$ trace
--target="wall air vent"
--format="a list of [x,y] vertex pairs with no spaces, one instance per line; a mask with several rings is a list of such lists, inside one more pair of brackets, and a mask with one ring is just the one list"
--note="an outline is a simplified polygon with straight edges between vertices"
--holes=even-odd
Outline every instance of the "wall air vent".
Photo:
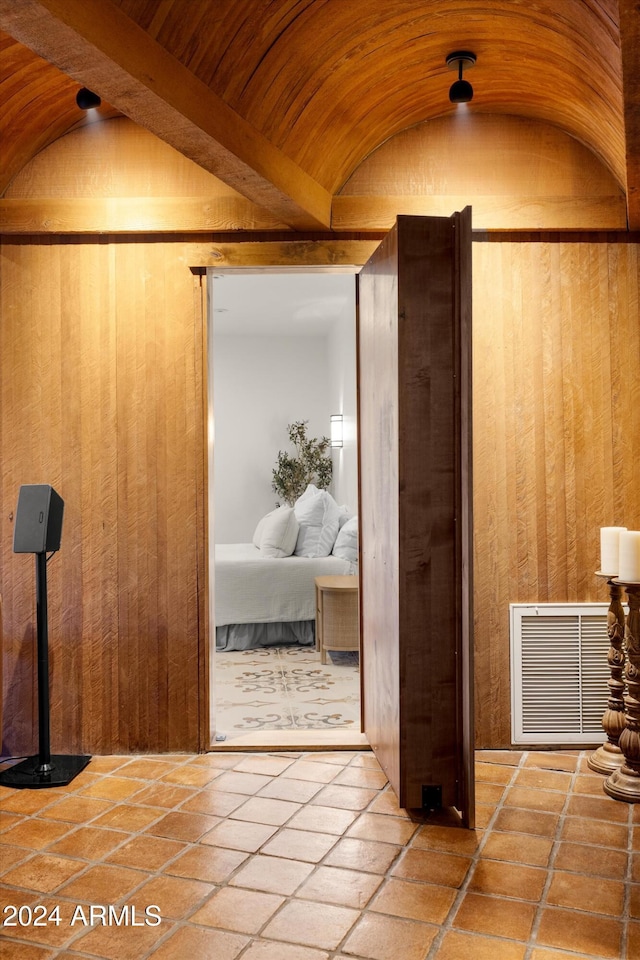
[[608,696],[607,681],[610,675],[607,659],[608,650],[607,619],[608,604],[539,604],[510,604],[512,735],[513,744],[597,746],[606,739],[602,726],[602,719]]

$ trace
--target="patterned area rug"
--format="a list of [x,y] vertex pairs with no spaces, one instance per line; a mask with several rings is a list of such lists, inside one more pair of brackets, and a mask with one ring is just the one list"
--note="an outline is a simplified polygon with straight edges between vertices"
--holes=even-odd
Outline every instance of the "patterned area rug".
[[359,657],[357,652],[330,652],[327,664],[320,664],[320,654],[312,647],[288,647],[284,646],[237,652],[215,652],[216,731],[230,739],[253,730],[284,730],[343,729],[355,732],[360,731],[360,690]]

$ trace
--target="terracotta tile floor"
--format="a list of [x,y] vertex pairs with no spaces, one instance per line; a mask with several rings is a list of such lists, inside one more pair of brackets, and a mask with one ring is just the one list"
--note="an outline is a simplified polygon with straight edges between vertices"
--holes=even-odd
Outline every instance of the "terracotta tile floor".
[[634,960],[640,957],[640,809],[612,800],[602,793],[602,779],[587,769],[585,753],[484,751],[477,754],[477,829],[471,832],[448,824],[445,818],[413,819],[402,811],[371,752],[270,753],[220,753],[201,756],[98,757],[66,788],[15,791],[0,786],[0,878],[4,913],[0,957],[15,960],[70,960],[83,957],[110,960],[400,960]]

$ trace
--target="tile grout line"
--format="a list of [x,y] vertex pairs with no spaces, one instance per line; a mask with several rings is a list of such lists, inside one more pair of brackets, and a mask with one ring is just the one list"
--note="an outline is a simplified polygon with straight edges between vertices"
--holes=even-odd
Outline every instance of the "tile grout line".
[[[298,885],[289,895],[282,894],[284,901],[265,922],[257,933],[249,936],[253,937],[244,949],[237,955],[237,960],[241,960],[242,956],[251,949],[253,940],[260,937],[265,928],[281,913],[285,910],[286,906],[296,900],[296,896],[303,886],[310,881],[320,868],[326,866],[325,861],[330,855],[336,846],[345,836],[344,832],[336,835],[336,840],[319,861],[312,862],[313,869]],[[360,913],[336,947],[328,949],[327,954],[330,958],[341,953],[341,947],[351,935],[354,929],[367,909],[368,904],[360,908],[345,908],[355,910]],[[390,786],[388,780],[381,787],[377,788],[377,795],[372,798],[363,809],[352,811],[356,814],[354,822],[364,813],[368,811],[371,806]],[[336,764],[340,769],[330,781],[323,783],[323,787],[331,784],[340,773],[352,766],[357,767],[357,762],[360,758],[359,753],[354,753],[345,764]],[[402,851],[402,847],[396,844],[390,844],[390,846],[399,846],[398,852],[389,865],[384,875],[371,873],[371,876],[381,876],[381,881],[378,887],[370,899],[374,898],[389,872],[395,864]],[[264,841],[252,856],[257,856],[265,845],[277,837],[281,830],[286,829],[288,822],[300,811],[295,811],[278,829],[274,835]],[[301,946],[306,949],[326,949],[317,946],[313,947],[291,941],[282,941],[294,946]],[[224,886],[228,886],[230,881],[244,864],[240,864],[226,879]],[[268,942],[277,943],[281,941],[268,939]],[[338,906],[328,902],[325,906]],[[357,869],[355,868],[344,868],[336,867],[336,869]],[[303,757],[314,756],[307,753]],[[301,807],[306,808],[311,801]],[[369,873],[361,870],[357,872]],[[309,901],[310,904],[317,901]]]
[[[284,901],[264,923],[254,938],[258,938],[275,917],[282,913],[287,905],[296,900],[296,896],[303,886],[310,881],[315,874],[324,866],[326,866],[325,861],[330,855],[338,843],[345,838],[345,831],[340,834],[336,834],[336,840],[323,856],[321,859],[312,864],[313,868],[311,871],[289,895],[284,895]],[[356,919],[336,947],[330,948],[326,951],[329,958],[341,953],[341,947],[346,941],[362,918],[367,906],[359,908],[346,908],[357,910],[359,915]],[[388,780],[381,787],[377,788],[377,796],[372,797],[365,807],[359,810],[353,811],[356,815],[354,821],[355,823],[359,816],[368,811],[370,806],[390,787]],[[337,776],[351,766],[357,767],[356,761],[361,758],[355,752],[344,765],[336,764],[341,769],[331,780],[325,783],[318,793],[326,786],[333,783]],[[262,845],[256,853],[259,853],[263,846],[271,840],[276,838],[282,829],[286,829],[288,824],[298,811],[297,811],[286,821],[280,826],[278,831]],[[251,949],[253,942],[253,938],[238,955],[237,960],[240,960]],[[284,941],[294,946],[300,945],[305,949],[326,949],[315,946],[311,947],[293,942]],[[388,867],[389,872],[400,854],[401,848]],[[273,940],[268,937],[268,942],[278,943],[283,941]],[[313,799],[302,805],[302,808],[306,808]],[[313,755],[308,753],[303,756],[308,758]],[[309,901],[310,904],[314,902],[325,903],[322,901]],[[380,888],[384,881],[384,876],[379,885]],[[338,906],[328,902],[327,906]],[[356,869],[354,868],[341,868],[337,867],[336,869]],[[334,808],[337,809],[350,809],[348,808]],[[228,877],[227,883],[232,878]],[[374,897],[376,890],[370,899]],[[370,875],[377,876],[375,873]],[[240,869],[241,864],[237,869]]]
[[[338,841],[342,838],[339,833],[334,843],[320,861],[312,863],[313,869],[297,886],[290,894],[271,894],[282,897],[283,901],[277,909],[270,915],[256,932],[251,934],[237,934],[249,937],[249,941],[246,946],[242,948],[236,956],[238,960],[251,948],[254,941],[259,938],[267,926],[284,910],[287,905],[295,899],[297,893],[304,884],[308,882]],[[260,855],[260,852],[265,845],[275,839],[283,829],[286,829],[289,822],[294,817],[303,809],[308,805],[300,802],[298,810],[292,812],[290,816],[281,824],[278,827],[276,831],[261,844],[257,848],[254,852],[249,852],[247,857],[251,858]],[[215,897],[218,892],[224,888],[231,886],[231,881],[246,864],[245,862],[247,858],[244,860],[227,875],[224,881],[216,885],[217,889],[206,899],[209,900]],[[201,907],[200,903],[194,910],[190,911],[189,915],[181,918],[176,922],[176,926],[185,926],[190,922],[189,918]],[[205,924],[198,924],[191,922],[192,926],[203,929],[221,929],[219,928],[212,928]],[[356,759],[355,754],[347,763],[338,765],[342,771],[353,762],[352,761]],[[246,802],[259,794],[247,795]],[[232,889],[250,889],[252,888],[232,887]],[[269,939],[269,942],[277,943],[281,941]],[[338,771],[329,783],[338,776],[340,771]],[[281,775],[277,774],[270,779],[276,779]],[[294,758],[289,766],[296,762]],[[242,803],[235,809],[241,809]],[[302,759],[309,755],[303,754]],[[285,773],[286,767],[281,773]],[[265,857],[269,854],[261,854]],[[257,890],[257,892],[269,892]],[[323,783],[324,787],[328,783]],[[172,935],[176,931],[171,931]],[[240,823],[245,821],[236,821]],[[238,931],[229,931],[236,933]],[[322,788],[321,786],[318,793]]]
[[[409,840],[407,844],[399,845],[398,852],[387,868],[384,875],[381,875],[381,882],[380,886],[372,896],[365,906],[359,909],[360,917],[355,920],[353,925],[347,932],[335,951],[330,951],[332,956],[337,956],[340,952],[340,947],[345,945],[346,941],[351,935],[358,924],[365,914],[369,912],[371,903],[375,902],[381,890],[388,881],[399,859],[407,848],[411,845],[418,834],[420,830],[416,830],[413,837]],[[476,865],[479,859],[480,853],[486,842],[499,811],[503,806],[508,789],[512,784],[514,779],[517,777],[518,769],[521,769],[526,761],[526,754],[522,755],[518,768],[515,768],[511,778],[509,784],[504,787],[501,799],[484,831],[483,838],[477,851],[473,859]],[[320,868],[335,846],[345,835],[345,833],[339,835],[329,851],[324,856],[322,859],[313,864],[313,869],[307,878],[305,878],[292,894],[286,897],[280,908],[265,922],[268,925],[286,904],[296,899],[296,896],[302,886],[309,881],[315,872]],[[377,788],[376,795],[369,802],[366,807],[354,812],[356,813],[356,820],[363,814],[370,810],[375,803],[389,788],[388,782],[382,788]],[[356,753],[351,756],[346,764],[340,764],[340,771],[335,775],[336,777],[350,767],[364,766],[360,762],[362,757]],[[273,837],[277,836],[280,830],[286,829],[292,817],[280,825]],[[450,917],[453,919],[456,906],[455,902],[449,912],[447,919]],[[572,776],[572,785],[579,773],[578,767]],[[470,882],[472,871],[468,871],[467,880],[465,886]],[[251,947],[251,942],[241,952],[242,955]],[[336,778],[332,778],[332,781],[324,782],[322,789],[330,783]],[[260,930],[255,936],[259,937],[265,925]],[[559,828],[562,820],[560,820],[558,826]],[[303,756],[308,758],[308,754]],[[377,911],[371,911],[375,914]],[[511,938],[503,938],[508,940]]]
[[435,960],[446,934],[453,929],[453,924],[461,904],[465,897],[477,868],[481,852],[485,845],[500,811],[502,810],[507,792],[515,780],[518,772],[523,766],[527,753],[523,752],[518,764],[513,768],[513,772],[507,784],[504,785],[501,797],[486,825],[483,829],[483,834],[475,851],[471,858],[472,862],[452,904],[434,939],[424,960]]
[[[411,847],[412,842],[420,830],[417,828],[405,844],[389,844],[399,848],[383,874],[372,874],[381,878],[377,888],[371,895],[367,901],[359,910],[360,915],[355,921],[335,948],[329,952],[330,959],[343,955],[343,950],[347,942],[363,919],[369,912],[378,915],[377,911],[370,910],[370,904],[376,900],[378,896],[385,888],[393,877],[392,872],[398,864],[404,852]],[[363,809],[357,812],[358,817],[367,812],[372,813],[371,808],[381,796],[390,791],[394,793],[388,778],[386,782],[378,791],[377,796],[373,797]],[[360,756],[356,754],[347,766],[355,765]],[[371,841],[375,843],[384,841]],[[384,813],[379,816],[386,816]]]
[[[199,840],[189,842],[185,840],[186,848],[180,851],[172,858],[164,863],[153,873],[149,872],[147,876],[114,902],[113,906],[117,909],[120,905],[124,905],[126,901],[136,894],[143,885],[153,879],[163,877],[165,871],[168,865],[185,853],[186,853],[188,848],[199,845]],[[82,878],[88,871],[92,867],[101,865],[108,866],[124,866],[119,864],[110,864],[102,858],[99,860],[86,861],[86,865],[84,869],[80,870],[70,878],[65,881],[51,891],[46,892],[42,892],[35,902],[39,904],[43,900],[55,896],[62,902],[75,904],[79,902],[77,897],[75,901],[64,898],[64,893],[56,892],[68,884]],[[135,832],[128,832],[126,840],[124,840],[110,851],[107,855],[111,855],[127,843],[134,839],[145,836],[157,836],[146,834],[146,829],[164,818],[168,813],[176,810],[176,806],[168,808],[165,808],[159,816]],[[80,941],[83,937],[89,933],[91,928],[87,929],[85,928],[78,931],[77,937],[71,939],[65,943],[64,950],[70,949],[73,944]],[[92,823],[92,821],[84,821],[81,823],[74,823],[75,830],[72,828],[66,836],[78,831],[79,829]],[[145,786],[140,788],[139,793],[144,789],[152,785],[156,785],[165,781],[153,780],[144,781]],[[60,858],[83,862],[87,858],[82,858],[72,857],[71,855],[59,854]],[[172,921],[172,926],[167,932],[167,936],[173,933],[179,921],[172,918],[166,918]],[[126,800],[115,802],[114,806],[126,805],[128,801],[134,798],[136,793],[126,798]],[[193,760],[192,755],[185,755],[185,765]],[[133,762],[140,758],[136,757],[128,758],[128,762],[122,765],[127,766],[129,762]],[[160,942],[167,938],[163,936],[160,941],[156,941],[152,949],[155,950]],[[200,900],[193,908],[192,913],[201,906]],[[74,790],[71,795],[77,795],[78,798],[82,799],[81,794]],[[180,804],[186,803],[192,797],[186,797]],[[153,806],[150,804],[146,805],[138,804],[138,806]],[[122,869],[135,869],[127,866]],[[102,814],[96,814],[96,818],[102,816]],[[53,841],[49,846],[53,845],[58,841]],[[88,907],[93,901],[87,901]],[[208,784],[198,789],[205,789]],[[146,755],[142,755],[142,759],[146,759]],[[176,785],[169,782],[168,786]],[[34,855],[41,851],[35,850]],[[95,829],[103,829],[100,826]],[[47,851],[48,847],[42,849]]]
[[560,848],[561,838],[568,809],[573,793],[576,781],[580,773],[581,761],[584,755],[584,750],[578,756],[575,770],[572,772],[564,803],[559,815],[551,849],[546,867],[547,877],[539,899],[537,903],[524,960],[530,960],[532,950],[539,945],[537,939],[544,909],[548,907],[547,896],[554,874],[554,865]]
[[[254,940],[260,937],[265,928],[269,925],[276,916],[283,911],[288,904],[295,899],[297,893],[304,884],[308,882],[326,857],[328,856],[335,845],[342,837],[338,834],[334,843],[331,848],[323,857],[320,861],[311,864],[313,867],[312,871],[298,884],[291,894],[272,894],[283,898],[282,904],[273,912],[256,932],[252,934],[239,934],[238,931],[228,931],[249,937],[249,942],[241,950],[237,955],[237,960],[240,960],[243,954],[250,949]],[[287,825],[290,821],[299,811],[308,805],[300,802],[298,810],[292,812],[290,816],[281,824],[277,825],[277,830],[260,844],[255,851],[246,853],[249,859],[260,855],[262,848],[277,837],[282,830],[287,828]],[[215,886],[218,888],[208,896],[207,900],[212,899],[221,889],[232,886],[232,889],[245,889],[250,890],[251,888],[234,887],[230,884],[233,879],[246,865],[246,858],[226,876],[225,880]],[[183,927],[189,924],[194,927],[207,930],[216,929],[205,924],[200,924],[194,923],[189,919],[205,904],[198,904],[189,914],[175,921],[174,927]],[[337,765],[339,769],[332,780],[327,782],[323,782],[318,792],[325,786],[332,782],[335,777],[339,775],[340,770],[345,770],[356,758],[356,754],[349,759],[347,763]],[[246,800],[237,807],[238,811],[249,800],[259,795],[255,793],[246,795]],[[309,754],[302,754],[301,757],[293,759],[291,765],[296,762],[296,759],[304,759]],[[240,760],[245,758],[243,754],[237,754]],[[277,774],[270,779],[277,779],[282,774]],[[269,942],[277,943],[281,941],[269,939]],[[274,893],[271,891],[261,891],[259,890],[255,892],[267,892]],[[173,929],[170,934],[176,933]],[[228,819],[229,815],[226,816],[224,820]],[[287,767],[280,773],[284,773]],[[270,856],[267,854],[261,854],[264,856]],[[245,822],[239,820],[238,823]]]
[[[64,854],[54,854],[62,858],[85,863],[85,867],[59,885],[51,891],[40,891],[35,903],[40,903],[47,898],[56,897],[62,902],[75,905],[80,902],[78,898],[69,901],[65,896],[62,888],[68,884],[82,878],[92,867],[103,865],[108,866],[120,867],[124,869],[136,869],[132,867],[110,863],[103,858],[99,860],[89,860]],[[186,843],[185,849],[180,851],[176,855],[165,862],[153,872],[147,871],[148,875],[119,898],[112,904],[116,908],[124,906],[126,901],[135,895],[149,880],[163,878],[167,867],[193,847],[199,846],[201,837],[194,841],[177,841]],[[133,839],[148,836],[160,839],[176,839],[174,838],[164,838],[147,833],[148,827],[152,826],[160,821],[169,813],[178,810],[196,794],[190,796],[183,799],[178,806],[163,808],[162,812],[155,818],[135,832],[128,831],[125,839],[124,839],[105,855],[110,856]],[[113,806],[132,805],[130,801],[139,793],[150,786],[164,783],[168,786],[180,786],[180,784],[174,784],[170,782],[155,779],[140,781],[145,784],[135,793],[122,800],[113,802]],[[73,822],[71,830],[63,836],[68,836],[93,823],[93,819],[97,819],[104,814],[97,814],[91,821]],[[78,930],[78,936],[67,941],[63,949],[70,949],[72,944],[80,941],[84,935],[88,934],[91,928]],[[148,755],[127,757],[122,766],[126,766],[140,759],[148,759]],[[172,925],[166,936],[173,933],[180,920],[168,918]],[[184,763],[179,763],[175,766],[183,766],[193,762],[194,756],[186,754]],[[75,796],[79,799],[83,799],[81,792],[77,790],[65,793],[65,798],[69,796]],[[41,850],[32,851],[33,856],[46,851],[58,841],[54,840],[51,844]],[[204,789],[218,777],[214,777],[211,781],[199,788],[194,788],[196,793]],[[190,913],[194,912],[203,904],[199,901]],[[137,806],[153,808],[153,804],[137,804]],[[120,767],[104,775],[107,776],[114,775]],[[95,826],[95,829],[111,829],[106,827]],[[157,941],[152,949],[156,949],[160,941]],[[27,858],[16,865],[16,866],[27,862]],[[42,810],[49,809],[50,805],[46,805]],[[93,901],[86,901],[88,907]],[[16,887],[17,890],[28,889]],[[236,755],[241,759],[242,755]],[[81,785],[80,790],[85,787]],[[59,821],[68,823],[70,821]],[[160,940],[164,941],[165,937]],[[130,778],[133,780],[138,778]],[[218,818],[221,820],[226,818]],[[215,884],[210,884],[215,887]]]
[[[547,906],[545,898],[553,877],[553,866],[560,844],[560,838],[564,821],[566,816],[565,812],[573,795],[574,784],[581,772],[580,764],[585,752],[581,752],[578,756],[575,770],[571,772],[570,785],[567,790],[562,812],[559,817],[549,858],[546,868],[547,876],[540,898],[537,902],[529,901],[535,905],[535,912],[530,933],[526,941],[521,941],[506,936],[498,938],[506,942],[521,944],[526,948],[522,960],[530,960],[533,950],[545,946],[538,943],[536,937],[543,909]],[[446,919],[425,960],[434,960],[437,954],[437,950],[447,932],[444,928],[451,929],[462,899],[471,881],[479,860],[481,851],[486,844],[488,836],[493,829],[493,825],[500,811],[504,807],[507,792],[513,785],[519,771],[526,768],[526,760],[532,751],[525,751],[509,783],[505,785],[503,795],[488,823],[482,840],[473,858],[474,862]],[[576,959],[595,960],[594,954],[575,952]],[[470,937],[486,935],[468,930],[460,930]],[[627,924],[623,922],[623,934]],[[558,948],[548,946],[549,950]],[[573,912],[580,913],[576,908]]]
[[[22,822],[29,821],[40,821],[42,813],[52,810],[67,799],[90,800],[95,799],[109,803],[114,807],[125,804],[151,783],[156,783],[160,781],[143,780],[139,778],[131,778],[132,782],[139,780],[141,784],[140,788],[124,800],[115,800],[111,798],[85,796],[80,792],[88,787],[82,783],[76,790],[68,791],[52,799],[51,803],[44,805],[37,810],[25,815]],[[14,864],[9,869],[22,865],[39,854],[47,853],[58,842],[78,832],[82,829],[93,825],[94,829],[102,830],[113,829],[112,827],[105,827],[94,824],[94,820],[101,818],[106,810],[87,820],[76,821],[52,818],[45,818],[45,822],[50,819],[52,823],[63,824],[68,827],[68,831],[42,847],[32,848],[25,848],[25,857]],[[61,853],[50,854],[64,859],[75,860],[81,862],[85,861],[89,864],[97,862],[84,857],[79,857]],[[138,759],[138,756],[126,758],[124,763],[105,774],[97,774],[103,779],[113,776],[120,767]],[[160,821],[167,811],[163,811],[158,817],[150,821],[146,826],[150,826]],[[127,839],[141,834],[142,829],[133,834],[129,831],[126,832]],[[125,838],[108,853],[113,853],[125,843]],[[11,826],[1,833],[7,833]],[[190,755],[185,755],[187,763]],[[0,844],[1,851],[3,844]]]
[[[149,960],[160,946],[176,934],[178,930],[191,927],[195,929],[208,930],[220,929],[201,923],[195,923],[191,918],[224,888],[228,887],[231,879],[245,866],[248,860],[257,855],[262,847],[277,835],[281,827],[253,852],[240,850],[235,852],[245,853],[246,855],[242,861],[228,873],[223,881],[210,884],[215,888],[205,895],[182,916],[177,918],[168,918],[172,924],[171,928],[167,930],[165,935],[150,948],[140,960]],[[245,951],[250,948],[254,937],[260,934],[243,934],[237,931],[224,931],[240,936],[248,937],[248,944],[235,956],[238,960]],[[230,818],[230,814],[242,808],[242,806],[258,794],[245,794],[242,802],[235,808],[223,817],[219,818],[221,823],[226,821]],[[227,755],[236,758],[236,763],[223,769],[223,773],[229,771],[236,771],[237,765],[245,759],[247,755],[241,752]],[[188,849],[201,847],[203,837],[211,831],[207,830],[203,835],[188,845]],[[181,852],[167,864],[162,867],[162,877],[167,867],[186,852],[186,850]],[[261,926],[262,931],[272,918],[284,905],[286,899],[272,916]],[[232,850],[235,848],[216,848],[213,844],[211,849],[228,849]],[[279,775],[270,776],[270,780],[276,779]],[[209,784],[199,789],[204,790]],[[292,759],[290,767],[296,760]],[[189,797],[182,802],[188,802]],[[266,758],[272,754],[265,754]],[[296,811],[290,815],[295,816]],[[208,883],[210,881],[197,881]],[[210,783],[217,778],[216,776]],[[236,821],[240,823],[245,821]]]
[[[447,924],[447,930],[451,928],[461,901],[469,886],[480,858],[481,851],[485,846],[492,831],[499,813],[503,809],[508,792],[513,785],[518,773],[525,765],[528,753],[524,752],[521,756],[518,765],[514,767],[508,782],[503,785],[501,797],[488,821],[477,849],[471,858],[473,862],[470,866],[456,897],[450,908],[443,924],[434,924],[442,928]],[[534,947],[535,934],[539,925],[539,919],[546,904],[546,897],[553,874],[553,866],[559,850],[561,833],[569,803],[574,794],[574,789],[577,778],[581,775],[581,761],[583,757],[582,752],[578,758],[578,763],[570,778],[570,785],[567,790],[562,810],[559,816],[554,839],[547,866],[547,878],[543,891],[537,904],[530,934],[526,947],[526,956],[529,958]],[[155,942],[150,951],[154,952],[158,949],[159,945],[175,933],[178,928],[188,926],[190,922],[189,918],[209,900],[214,897],[223,886],[227,886],[232,878],[245,864],[247,859],[259,854],[262,847],[276,837],[282,830],[286,829],[292,818],[296,816],[300,809],[306,808],[312,801],[313,797],[308,801],[298,804],[298,809],[292,813],[283,823],[278,825],[275,833],[264,841],[257,850],[252,853],[248,852],[244,860],[228,874],[223,883],[212,883],[208,881],[198,881],[210,884],[214,889],[202,897],[187,915],[172,921],[172,925],[163,938]],[[360,908],[351,908],[359,911],[360,916],[354,922],[340,942],[343,946],[353,932],[355,928],[365,914],[370,912],[376,914],[376,911],[370,911],[369,903],[373,903],[390,878],[400,858],[406,850],[411,848],[420,832],[419,826],[414,832],[411,838],[405,844],[389,844],[398,847],[398,852],[389,865],[384,874],[374,874],[382,879],[379,886],[371,895],[366,904]],[[321,859],[311,864],[313,868],[290,895],[277,895],[284,897],[283,903],[278,908],[265,922],[256,934],[243,934],[250,938],[246,946],[237,954],[238,958],[244,955],[251,947],[254,938],[258,938],[264,929],[284,907],[288,903],[295,899],[301,887],[323,866],[325,861],[340,840],[344,838],[349,825],[340,833],[335,835],[334,843]],[[178,805],[165,809],[158,818],[150,823],[155,823],[170,812],[178,810],[193,797],[206,790],[225,771],[236,771],[237,765],[247,758],[247,754],[242,751],[237,753],[227,755],[229,759],[234,758],[234,763],[221,765],[219,774],[206,784],[196,787],[190,797],[185,797]],[[629,910],[629,883],[631,879],[633,847],[632,841],[634,821],[633,808],[631,804],[627,816],[627,829],[628,833],[627,850],[627,870],[625,876],[625,910],[623,920],[623,935],[626,930]],[[357,769],[366,769],[367,765],[362,763],[363,755],[357,752],[345,752],[345,763],[336,763],[337,771],[329,781],[311,781],[321,783],[317,793],[334,782],[336,778],[350,768]],[[124,896],[122,900],[129,899],[139,887],[153,877],[163,876],[168,866],[190,849],[200,846],[202,838],[206,833],[194,841],[178,841],[185,843],[185,849],[180,851],[173,857],[166,861],[135,888]],[[351,811],[355,814],[353,823],[357,822],[358,818],[367,812],[380,816],[389,816],[389,814],[378,814],[370,808],[391,788],[387,782],[381,786],[375,788],[375,794],[363,808]],[[299,759],[309,762],[314,755],[307,752],[300,754],[296,752],[292,757],[291,763],[277,774],[269,775],[269,782],[276,780]],[[134,837],[147,835],[146,830],[149,824],[134,833],[128,835],[128,841],[123,840],[106,855],[110,855]],[[441,943],[446,931],[441,929],[438,936],[434,939],[427,955],[431,957],[436,945],[436,940]],[[135,794],[120,801],[114,802],[113,807],[132,805],[131,801],[135,798]],[[186,766],[194,762],[194,756],[188,754],[177,766]],[[236,809],[240,808],[259,793],[246,794]],[[71,835],[87,824],[78,822],[73,824],[72,828],[66,836]],[[203,929],[226,929],[224,928],[212,928],[207,925],[191,924],[191,926]],[[77,941],[73,940],[68,942],[64,948],[58,948],[63,951],[70,948]],[[159,783],[165,783],[165,781],[145,780],[146,786]],[[522,943],[507,937],[499,937],[503,941],[515,943]],[[329,952],[332,956],[337,955],[340,951],[340,945]],[[284,755],[282,751],[278,751],[273,754],[265,754],[264,757]],[[104,776],[112,775],[117,776],[118,767]],[[426,925],[435,925],[430,921],[415,921]],[[43,893],[41,899],[49,898],[52,893]],[[222,821],[229,819],[230,813],[218,819]],[[32,814],[23,819],[36,819],[36,815]],[[94,865],[105,862],[102,858],[100,861],[91,861]],[[74,881],[86,871],[83,871],[73,877]],[[137,758],[127,758],[127,763],[132,762]],[[575,954],[576,958],[589,955],[583,954]],[[476,934],[472,931],[464,931],[472,936]],[[175,786],[181,784],[173,784],[169,781],[167,786]],[[83,932],[79,931],[78,943]],[[144,957],[148,957],[152,954],[147,952]],[[391,914],[394,918],[399,919],[397,915]],[[387,841],[375,841],[383,844]],[[277,939],[269,942],[278,943]],[[95,819],[102,815],[97,814]],[[72,882],[70,878],[66,883]],[[58,841],[52,841],[52,845]],[[360,870],[359,872],[369,872]],[[422,882],[427,885],[427,881]],[[43,810],[49,807],[45,806]]]
[[[314,870],[301,882],[293,893],[286,897],[283,903],[265,923],[261,929],[262,929],[283,909],[287,903],[294,899],[296,894],[302,885],[303,886],[323,864],[326,857],[328,857],[335,846],[340,840],[344,838],[344,834],[340,835],[336,835],[336,840],[330,849],[320,860],[313,864]],[[390,877],[392,869],[393,870],[402,854],[412,843],[419,831],[417,829],[412,837],[406,845],[393,844],[389,844],[393,846],[398,846],[398,852],[391,862],[383,875],[381,875],[382,879],[380,886],[381,888]],[[259,854],[263,846],[277,837],[281,830],[286,829],[289,822],[299,811],[295,811],[291,815],[285,822],[279,825],[275,833],[265,840],[255,852],[249,854],[249,856],[255,856]],[[359,810],[355,811],[356,815],[356,819],[364,813],[368,811],[371,806],[378,800],[381,795],[391,788],[390,787],[387,781],[383,786],[377,789],[377,795],[372,798],[365,807]],[[358,762],[361,758],[360,754],[354,753],[348,760],[347,764],[338,764],[342,772],[351,766],[358,767]],[[228,875],[224,883],[218,885],[218,887],[227,886],[232,878],[244,865],[244,861]],[[189,917],[185,916],[175,921],[173,926],[182,926],[188,923]],[[148,879],[142,882],[135,888],[131,890],[127,896],[129,897],[135,893],[139,886],[148,881]],[[246,798],[236,809],[240,809],[251,797],[257,794],[247,795]],[[340,771],[337,772],[332,780],[327,782],[323,782],[323,787],[329,785],[340,773]],[[490,825],[483,831],[483,839],[480,846],[482,846],[486,839],[487,831]],[[492,823],[499,809],[502,805],[502,800],[491,819],[490,823]],[[193,915],[197,909],[200,909],[200,902],[198,905],[189,912],[189,916]],[[360,911],[361,915],[368,911],[368,904],[361,908]],[[343,940],[349,937],[353,931],[353,927],[348,931]],[[142,835],[142,831],[138,831],[134,836]],[[189,798],[185,798],[180,805],[188,801]],[[175,859],[186,851],[181,851],[181,853],[176,855]],[[455,906],[455,902],[451,909],[450,907],[449,915],[451,915],[451,911]],[[377,890],[371,899],[378,894],[379,890]],[[512,777],[515,776],[515,771],[519,768],[514,768],[514,773]],[[480,847],[476,853],[476,859],[479,852]],[[469,879],[471,871],[469,871],[467,880]],[[166,870],[166,863],[162,869]],[[241,754],[235,755],[243,758]],[[503,791],[503,795],[506,789],[506,785]],[[353,926],[358,922],[356,919]],[[305,807],[306,803],[300,806]],[[235,764],[234,766],[230,769],[235,769]],[[198,841],[193,844],[197,845]],[[377,841],[381,843],[385,841]],[[275,780],[275,777],[270,778]],[[222,819],[228,819],[226,817]],[[206,787],[201,788],[205,789]]]
[[634,804],[629,802],[629,807],[627,823],[628,831],[627,856],[627,863],[625,875],[622,917],[623,922],[622,943],[622,957],[630,957],[629,948],[629,939],[630,925],[632,917],[631,912],[631,899],[633,876],[634,838]]

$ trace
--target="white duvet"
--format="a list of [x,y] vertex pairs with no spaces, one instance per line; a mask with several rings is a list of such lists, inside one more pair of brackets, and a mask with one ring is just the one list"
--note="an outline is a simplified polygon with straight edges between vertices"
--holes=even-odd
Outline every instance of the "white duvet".
[[357,573],[356,565],[333,555],[319,558],[292,557],[280,558],[266,557],[251,543],[247,544],[219,544],[215,546],[215,617],[216,627],[234,623],[253,623],[308,620],[315,619],[315,593],[314,580],[316,576]]

